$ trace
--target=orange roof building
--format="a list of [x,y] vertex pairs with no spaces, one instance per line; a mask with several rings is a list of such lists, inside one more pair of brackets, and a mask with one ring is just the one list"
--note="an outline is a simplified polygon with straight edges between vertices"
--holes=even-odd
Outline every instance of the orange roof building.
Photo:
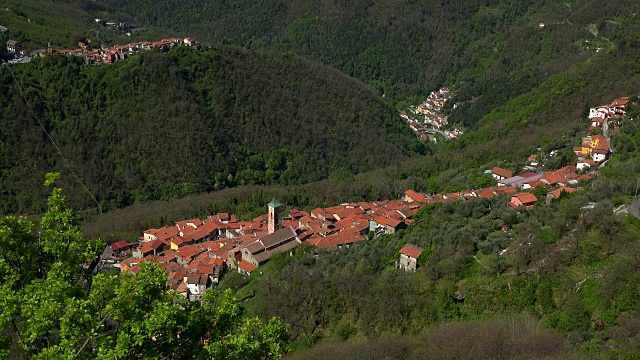
[[495,167],[491,170],[493,177],[497,180],[502,180],[513,177],[513,172],[509,170],[497,167]]
[[519,206],[524,206],[526,210],[530,210],[533,206],[538,200],[533,194],[527,193],[520,193],[512,195],[511,201],[509,205],[514,208],[521,207]]
[[398,266],[401,269],[408,272],[416,270],[417,266],[417,260],[424,250],[423,248],[413,244],[406,244],[400,251],[400,260]]
[[243,259],[238,263],[238,272],[242,274],[249,275],[259,267]]
[[427,203],[428,199],[427,197],[413,190],[409,189],[405,191],[405,195],[403,200],[407,202],[417,202],[422,204]]

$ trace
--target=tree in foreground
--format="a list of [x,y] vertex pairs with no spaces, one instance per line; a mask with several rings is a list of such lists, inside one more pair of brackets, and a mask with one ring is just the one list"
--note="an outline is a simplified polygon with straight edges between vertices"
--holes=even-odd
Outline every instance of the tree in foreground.
[[[0,357],[53,359],[62,358],[150,358],[207,358],[244,359],[279,358],[288,349],[288,326],[273,317],[266,325],[256,318],[243,318],[240,306],[229,292],[208,291],[201,303],[191,302],[166,288],[167,274],[155,264],[141,263],[139,275],[101,273],[93,274],[90,264],[96,259],[104,245],[99,241],[85,240],[72,211],[67,208],[60,188],[54,188],[48,200],[49,210],[42,218],[37,233],[33,223],[24,217],[7,217],[0,220]],[[48,174],[44,185],[52,186],[58,174]]]

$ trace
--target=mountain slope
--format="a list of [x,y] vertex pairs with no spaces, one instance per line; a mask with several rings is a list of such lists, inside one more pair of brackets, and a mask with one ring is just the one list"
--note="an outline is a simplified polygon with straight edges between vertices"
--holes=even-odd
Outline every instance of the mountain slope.
[[[218,188],[254,183],[302,183],[324,178],[333,172],[360,172],[388,165],[425,149],[406,127],[396,120],[396,112],[360,83],[326,67],[296,58],[269,53],[253,53],[225,47],[203,51],[178,47],[167,53],[153,52],[108,66],[87,67],[70,58],[49,57],[13,68],[37,114],[79,175],[106,208],[125,206],[143,200],[177,197]],[[42,206],[37,186],[45,172],[54,169],[70,175],[27,107],[22,103],[10,74],[2,68],[0,87],[7,96],[0,98],[2,128],[0,137],[3,212],[33,211]],[[70,179],[66,180],[75,205],[90,206],[90,198]]]
[[494,107],[530,90],[548,78],[589,57],[599,46],[610,47],[611,43],[602,39],[603,33],[624,18],[640,12],[639,4],[632,0],[612,0],[604,6],[597,0],[562,2],[544,0],[528,1],[457,0],[437,2],[385,0],[336,2],[324,0],[318,1],[266,0],[258,1],[230,0],[213,3],[202,0],[179,1],[175,0],[104,0],[100,3],[138,22],[171,29],[209,42],[231,44],[252,49],[272,49],[294,53],[336,67],[350,76],[360,79],[377,92],[404,106],[443,84],[456,86],[459,100],[466,103],[453,114],[452,121],[471,126]]

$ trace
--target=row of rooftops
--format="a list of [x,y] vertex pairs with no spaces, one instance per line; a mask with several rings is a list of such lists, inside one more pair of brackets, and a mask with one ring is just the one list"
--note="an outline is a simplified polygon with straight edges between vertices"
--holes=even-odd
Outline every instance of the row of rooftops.
[[613,117],[622,116],[626,114],[626,109],[633,105],[629,96],[625,96],[618,99],[614,99],[610,104],[603,105],[590,108],[589,119],[593,119],[596,118],[601,120],[599,121],[605,121],[609,120]]
[[[365,235],[371,231],[377,234],[412,224],[414,214],[427,204],[481,198],[489,198],[505,194],[522,197],[514,187],[500,186],[495,188],[462,191],[453,193],[428,195],[408,189],[402,200],[392,200],[343,204],[326,208],[317,208],[308,213],[293,208],[283,220],[281,229],[270,235],[266,229],[266,215],[260,216],[249,222],[239,221],[234,214],[221,213],[202,219],[193,219],[176,222],[174,226],[146,230],[138,243],[131,243],[121,240],[109,246],[114,253],[113,259],[120,262],[120,270],[137,273],[141,262],[156,263],[169,274],[169,286],[177,290],[186,286],[189,281],[197,278],[201,283],[206,275],[209,286],[219,279],[230,255],[245,249],[254,256],[259,263],[276,253],[291,250],[303,243],[320,248],[336,248],[366,240]],[[240,260],[238,267],[249,274],[259,267]],[[118,255],[130,251],[138,256],[118,259]],[[560,169],[560,174],[572,169]],[[283,241],[295,238],[296,241]]]
[[88,46],[82,42],[78,42],[79,48],[70,50],[49,48],[47,49],[39,49],[32,52],[32,55],[43,56],[56,53],[65,56],[80,56],[84,58],[86,64],[106,63],[106,64],[123,59],[130,54],[140,50],[148,50],[156,48],[170,48],[176,46],[200,47],[200,43],[190,38],[168,38],[153,42],[145,41],[135,42],[124,45],[115,45],[112,47],[99,46],[93,49],[88,49]]
[[[415,202],[410,204],[400,200],[388,201],[352,203],[326,208],[317,208],[310,213],[294,209],[282,220],[281,229],[272,234],[267,233],[267,215],[262,215],[249,222],[240,221],[234,214],[221,213],[202,219],[191,219],[176,222],[174,226],[167,226],[145,230],[138,243],[130,243],[122,240],[110,245],[113,254],[110,261],[119,262],[121,271],[137,273],[141,262],[156,263],[168,272],[170,279],[186,278],[215,273],[215,277],[210,276],[209,285],[216,282],[223,270],[230,253],[245,248],[255,255],[259,261],[266,260],[275,253],[290,250],[304,242],[319,248],[337,248],[363,240],[372,227],[371,222],[375,224],[373,228],[396,228],[411,223],[410,217],[422,206]],[[180,281],[169,282],[172,288],[184,287]],[[298,241],[282,243],[283,239],[294,238]],[[238,264],[248,269],[247,264]]]

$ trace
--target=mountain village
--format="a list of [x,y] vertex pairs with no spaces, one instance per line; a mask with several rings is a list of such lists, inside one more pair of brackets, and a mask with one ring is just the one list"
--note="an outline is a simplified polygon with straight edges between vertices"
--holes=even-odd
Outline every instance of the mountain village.
[[[589,127],[580,147],[573,148],[577,158],[575,165],[569,165],[553,171],[538,172],[539,154],[532,154],[527,160],[522,173],[514,175],[513,171],[498,167],[485,171],[497,181],[497,187],[467,190],[443,194],[424,194],[408,189],[400,200],[347,203],[325,208],[315,208],[309,212],[292,209],[285,213],[284,206],[274,199],[267,206],[269,212],[250,221],[242,221],[234,214],[220,213],[203,218],[178,221],[175,225],[145,230],[138,242],[119,241],[108,246],[101,258],[101,266],[117,267],[122,272],[138,273],[142,262],[156,263],[168,273],[168,286],[191,300],[200,300],[206,291],[216,285],[226,271],[236,271],[244,275],[255,273],[276,254],[291,252],[296,247],[304,245],[320,249],[341,249],[362,241],[372,241],[381,234],[391,234],[414,223],[413,217],[420,209],[431,204],[505,196],[511,207],[518,211],[527,211],[540,201],[531,191],[540,186],[548,190],[545,201],[547,206],[564,192],[569,193],[582,190],[581,186],[597,176],[596,168],[607,160],[611,154],[608,137],[608,127],[617,127],[628,106],[632,106],[628,97],[622,97],[608,105],[592,108],[589,115]],[[423,249],[413,244],[407,244],[401,249],[396,267],[405,271],[415,271]],[[593,134],[601,131],[605,135]]]
[[415,116],[423,116],[424,120],[419,120],[408,115],[401,110],[400,116],[410,127],[416,136],[422,140],[429,140],[429,134],[440,134],[447,139],[452,139],[458,137],[464,133],[455,127],[453,130],[441,130],[442,127],[448,125],[448,117],[444,115],[443,110],[445,103],[453,99],[452,91],[445,87],[430,93],[428,97],[418,107],[411,106],[409,111],[414,113]]
[[200,43],[190,38],[168,38],[153,42],[145,41],[129,43],[125,45],[116,45],[109,47],[101,45],[94,47],[89,46],[89,40],[81,41],[77,43],[78,48],[68,50],[49,47],[46,49],[39,49],[29,52],[23,48],[19,43],[13,40],[7,41],[7,52],[21,57],[19,58],[29,60],[15,61],[12,63],[27,62],[34,57],[43,57],[49,55],[58,54],[62,56],[72,56],[81,57],[86,65],[108,64],[125,59],[139,51],[156,49],[167,50],[177,46],[200,47]]

